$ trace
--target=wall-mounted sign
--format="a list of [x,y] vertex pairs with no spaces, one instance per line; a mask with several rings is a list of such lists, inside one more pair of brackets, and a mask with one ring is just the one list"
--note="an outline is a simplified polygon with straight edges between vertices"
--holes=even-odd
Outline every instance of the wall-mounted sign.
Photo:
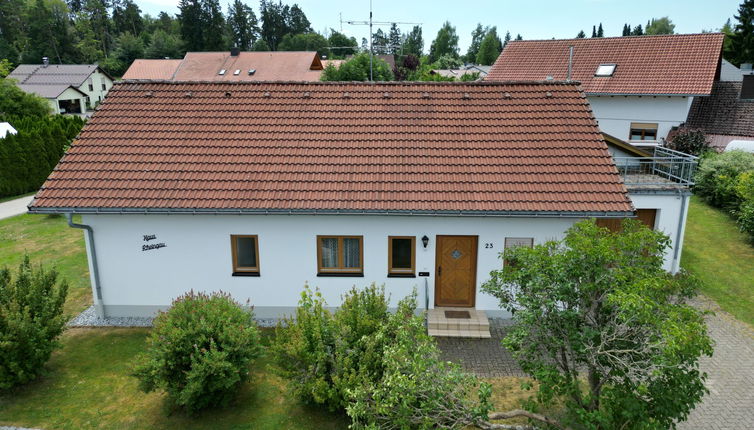
[[[154,250],[166,247],[167,245],[164,243],[154,243],[152,244],[146,244],[142,245],[142,251],[147,251]],[[149,235],[143,235],[143,241],[146,242],[152,241],[157,239],[157,236],[153,234]]]

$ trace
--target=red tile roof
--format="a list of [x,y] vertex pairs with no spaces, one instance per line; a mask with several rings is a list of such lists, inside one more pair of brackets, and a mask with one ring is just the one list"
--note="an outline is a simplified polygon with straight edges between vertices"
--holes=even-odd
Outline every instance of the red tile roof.
[[171,80],[176,70],[183,60],[181,59],[136,59],[131,65],[121,79],[127,80],[130,79],[157,80]]
[[524,214],[528,213],[621,214],[632,211],[632,206],[584,96],[576,85],[559,83],[196,83],[121,82],[116,85],[40,190],[30,208],[35,212],[132,210],[137,211],[282,211],[382,213],[394,212],[435,213]]
[[[486,80],[545,80],[549,75],[558,81],[567,79],[570,46],[574,47],[572,79],[581,82],[586,94],[618,94],[709,95],[719,67],[724,35],[720,33],[571,39],[563,40],[513,41],[508,43],[487,76]],[[615,71],[612,77],[595,77],[595,73],[599,64],[617,64]]]

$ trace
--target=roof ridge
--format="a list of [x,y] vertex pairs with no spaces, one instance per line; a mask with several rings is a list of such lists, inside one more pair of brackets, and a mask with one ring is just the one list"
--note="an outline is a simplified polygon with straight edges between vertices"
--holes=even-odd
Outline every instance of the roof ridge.
[[579,86],[581,82],[573,80],[515,80],[503,81],[493,80],[462,82],[458,81],[306,81],[278,80],[264,81],[260,80],[252,81],[223,81],[207,80],[185,81],[140,79],[123,79],[114,83],[114,85],[135,84],[160,84],[183,85],[191,84],[214,85],[253,85],[284,84],[314,86],[331,86],[348,85],[371,86],[382,85],[399,87],[404,86],[408,87],[425,85],[434,86],[447,86],[472,87],[495,86],[526,85],[546,85]]
[[558,39],[554,38],[546,39],[537,39],[515,40],[508,41],[508,45],[513,43],[518,44],[524,42],[551,42],[574,41],[595,41],[613,39],[622,39],[653,38],[688,36],[715,35],[723,36],[725,34],[721,32],[700,32],[696,33],[667,34],[647,35],[614,36],[604,37],[596,37],[574,38],[564,38]]

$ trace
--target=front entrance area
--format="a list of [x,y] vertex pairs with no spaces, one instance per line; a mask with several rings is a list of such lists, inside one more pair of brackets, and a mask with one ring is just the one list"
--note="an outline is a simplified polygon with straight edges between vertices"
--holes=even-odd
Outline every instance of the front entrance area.
[[437,236],[436,241],[435,307],[474,307],[476,294],[477,240],[477,236]]

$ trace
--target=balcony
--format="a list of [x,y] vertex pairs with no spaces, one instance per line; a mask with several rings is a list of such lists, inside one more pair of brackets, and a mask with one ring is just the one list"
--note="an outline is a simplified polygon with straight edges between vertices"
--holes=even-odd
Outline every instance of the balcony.
[[687,189],[694,185],[694,176],[698,162],[698,158],[681,152],[662,147],[655,147],[651,157],[614,157],[617,168],[627,188],[631,191],[639,190],[646,191],[653,191]]

